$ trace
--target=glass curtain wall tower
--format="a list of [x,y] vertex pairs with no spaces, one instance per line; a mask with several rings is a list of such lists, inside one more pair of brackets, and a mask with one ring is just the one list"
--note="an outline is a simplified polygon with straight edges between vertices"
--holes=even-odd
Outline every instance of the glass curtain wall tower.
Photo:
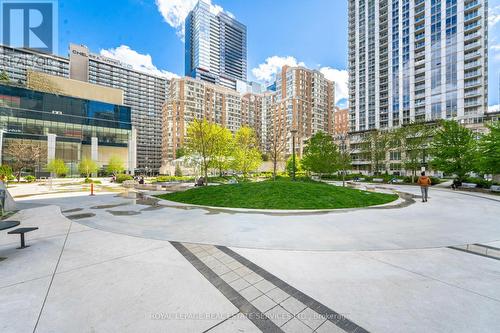
[[211,11],[211,5],[200,0],[187,17],[185,23],[185,76],[201,79],[214,84],[218,84],[236,90],[237,81],[247,81],[247,55],[246,26],[237,21],[232,17],[224,12],[220,12],[216,14]]
[[465,119],[475,117],[482,114],[487,110],[488,0],[349,0],[349,85],[350,131],[360,131],[378,128],[389,128],[416,121],[431,121],[439,119]]

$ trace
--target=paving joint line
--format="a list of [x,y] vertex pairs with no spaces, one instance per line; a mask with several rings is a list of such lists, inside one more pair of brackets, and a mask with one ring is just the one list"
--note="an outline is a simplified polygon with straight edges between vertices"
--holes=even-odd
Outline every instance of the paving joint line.
[[215,328],[219,326],[225,322],[241,313],[241,311],[239,311],[234,314],[230,316],[216,324],[201,333],[207,333],[214,329]]
[[434,277],[430,276],[414,271],[411,270],[398,265],[393,264],[380,259],[374,258],[373,257],[362,254],[362,256],[366,257],[372,260],[374,260],[393,267],[399,269],[406,271],[406,272],[414,274],[425,278],[428,279],[439,282],[449,286],[455,288],[489,299],[496,302],[500,302],[500,300],[487,295],[482,294],[466,288],[450,283]]
[[48,287],[39,313],[34,327],[33,329],[33,333],[36,332],[40,319],[50,291],[54,279],[63,253],[65,248],[68,237],[70,233],[73,222],[71,222],[68,228],[65,239],[63,244],[56,264]]

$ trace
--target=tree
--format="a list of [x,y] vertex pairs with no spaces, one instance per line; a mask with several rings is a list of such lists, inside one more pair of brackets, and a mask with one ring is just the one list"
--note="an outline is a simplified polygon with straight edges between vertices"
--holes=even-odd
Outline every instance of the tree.
[[185,148],[184,147],[180,147],[176,149],[175,155],[176,159],[183,157],[183,156],[187,155],[187,152]]
[[0,74],[0,81],[3,82],[9,82],[10,80],[10,79],[6,71],[5,70],[1,70],[3,71]]
[[371,169],[373,174],[378,174],[382,171],[387,172],[387,153],[394,145],[394,138],[393,133],[387,131],[373,130],[368,135],[368,142],[364,146],[364,153],[367,155],[371,162]]
[[78,169],[80,173],[81,174],[85,174],[86,178],[90,178],[91,174],[95,173],[99,170],[99,166],[96,162],[92,160],[87,158],[83,158],[79,164]]
[[175,166],[174,176],[178,177],[182,177],[183,173],[182,175],[182,171],[179,164],[177,163]]
[[58,177],[63,177],[68,174],[69,170],[69,168],[64,162],[64,160],[60,159],[54,159],[48,163],[46,169],[50,172],[54,174]]
[[333,141],[333,137],[323,132],[318,132],[307,141],[302,160],[302,166],[305,170],[319,174],[321,179],[322,174],[327,174],[335,172],[337,169],[337,164],[338,154],[337,147]]
[[[201,120],[195,119],[188,125],[187,132],[187,137],[186,139],[187,143],[186,148],[189,154],[194,156],[199,157],[202,171],[206,181],[208,179],[208,170],[211,165],[211,162],[215,155],[217,150],[217,139],[222,127],[210,122],[205,119]],[[204,182],[207,186],[207,181]]]
[[428,148],[429,141],[432,135],[433,129],[424,123],[411,123],[400,128],[395,132],[395,136],[399,149],[401,152],[401,160],[405,170],[410,170],[412,175],[412,183],[413,183],[419,168],[421,167],[425,160],[426,149]]
[[106,169],[108,173],[115,175],[120,173],[124,171],[125,168],[123,160],[118,156],[116,155],[112,155],[109,160]]
[[34,168],[39,163],[42,156],[47,156],[47,148],[39,143],[33,143],[29,141],[17,140],[13,141],[9,141],[4,152],[7,157],[12,168],[16,176],[18,183],[20,180],[22,170],[28,168]]
[[473,171],[477,155],[477,145],[472,131],[462,126],[457,121],[441,121],[440,127],[435,134],[431,144],[431,153],[432,159],[431,164],[437,169],[449,174],[455,174],[461,182],[463,181],[468,173]]
[[[287,161],[286,164],[286,171],[289,176],[292,176],[293,174],[294,169],[293,166],[293,156],[290,156]],[[300,159],[296,157],[295,162],[295,174],[297,174],[299,172],[303,171],[303,168]]]
[[339,170],[340,170],[342,175],[343,187],[345,187],[345,177],[347,173],[351,168],[352,161],[350,152],[345,148],[341,148],[339,151],[337,159],[337,166]]
[[500,174],[500,119],[495,122],[487,125],[489,133],[483,136],[479,141],[479,159],[478,168],[481,172],[489,174],[496,175]]
[[273,164],[273,180],[277,179],[276,178],[277,170],[277,166],[279,162],[283,160],[284,156],[284,152],[287,144],[286,135],[286,128],[285,124],[284,117],[280,117],[279,115],[275,115],[274,120],[273,128],[270,142],[269,153],[270,158]]
[[230,167],[233,159],[232,155],[234,147],[234,143],[233,136],[230,130],[219,125],[214,124],[216,130],[214,136],[214,153],[211,159],[210,167],[216,168],[219,172],[219,176],[223,176],[224,171],[227,171]]
[[1,165],[0,168],[0,181],[4,182],[9,179],[12,175],[12,169],[10,166],[6,165]]
[[257,139],[254,130],[247,126],[243,126],[235,133],[235,148],[233,152],[233,166],[234,170],[241,172],[245,178],[247,177],[250,172],[257,169],[262,164],[262,156],[258,148]]

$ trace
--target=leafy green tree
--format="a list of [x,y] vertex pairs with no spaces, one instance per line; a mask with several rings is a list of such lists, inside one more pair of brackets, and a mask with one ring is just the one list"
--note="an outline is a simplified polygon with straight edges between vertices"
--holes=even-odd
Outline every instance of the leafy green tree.
[[87,158],[83,158],[80,163],[79,162],[78,169],[80,174],[85,174],[86,178],[90,178],[91,175],[99,170],[99,166],[96,162],[92,160]]
[[1,70],[3,71],[0,74],[0,81],[3,82],[9,82],[10,80],[10,79],[8,75],[5,70]]
[[60,159],[54,159],[48,163],[46,168],[49,172],[54,174],[58,177],[63,177],[68,174],[69,170],[69,168],[64,162],[64,160]]
[[417,173],[426,157],[426,151],[428,147],[430,139],[432,136],[433,128],[425,123],[411,123],[400,128],[394,133],[395,135],[396,145],[401,152],[401,161],[405,170],[411,171],[412,177],[412,183],[413,183]]
[[262,162],[262,155],[258,148],[257,138],[254,131],[250,127],[244,126],[235,133],[235,147],[233,151],[233,169],[242,173],[245,179],[251,171],[258,169]]
[[188,126],[187,130],[186,147],[188,153],[194,157],[199,158],[202,172],[206,180],[208,180],[208,169],[210,168],[218,148],[218,140],[222,127],[210,122],[205,119],[201,120],[195,119]]
[[233,158],[234,142],[233,136],[230,130],[219,125],[214,125],[217,130],[214,136],[214,153],[211,159],[210,167],[216,168],[219,172],[219,176],[223,176],[224,171],[229,170],[231,166]]
[[459,180],[463,181],[468,173],[474,170],[475,163],[477,155],[477,145],[472,131],[464,127],[454,120],[441,121],[440,127],[436,132],[430,145],[432,158],[431,163],[433,167],[448,174],[455,174]]
[[118,156],[116,155],[112,155],[109,160],[106,169],[107,172],[111,174],[116,175],[124,171],[125,169],[124,163],[122,159]]
[[[291,156],[287,159],[286,164],[286,173],[290,176],[294,175],[293,174],[293,156]],[[295,162],[295,174],[304,170],[302,166],[300,158],[299,159],[296,155]]]
[[338,159],[338,152],[337,147],[334,142],[333,137],[323,132],[318,132],[307,141],[302,160],[301,161],[302,167],[307,171],[319,174],[321,179],[322,174],[329,174],[334,172],[338,169],[337,165]]
[[180,147],[176,149],[175,155],[176,159],[180,158],[187,155],[187,152],[185,148],[184,147]]
[[368,133],[367,142],[363,147],[363,152],[368,158],[371,162],[371,169],[374,175],[379,174],[387,171],[387,155],[389,150],[394,147],[395,140],[392,132],[386,131],[374,130]]
[[479,164],[478,169],[482,172],[489,174],[497,175],[500,174],[500,119],[495,122],[487,125],[489,133],[483,136],[479,141]]
[[6,165],[1,165],[0,168],[0,181],[6,182],[4,181],[8,180],[11,176],[12,178],[12,169],[10,166]]

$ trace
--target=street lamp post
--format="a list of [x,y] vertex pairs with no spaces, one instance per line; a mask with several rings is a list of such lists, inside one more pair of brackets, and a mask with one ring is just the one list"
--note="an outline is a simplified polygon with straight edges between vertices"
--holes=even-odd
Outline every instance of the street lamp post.
[[297,133],[297,129],[293,129],[291,130],[292,136],[292,180],[295,181],[296,179],[296,166],[295,147],[295,134]]

